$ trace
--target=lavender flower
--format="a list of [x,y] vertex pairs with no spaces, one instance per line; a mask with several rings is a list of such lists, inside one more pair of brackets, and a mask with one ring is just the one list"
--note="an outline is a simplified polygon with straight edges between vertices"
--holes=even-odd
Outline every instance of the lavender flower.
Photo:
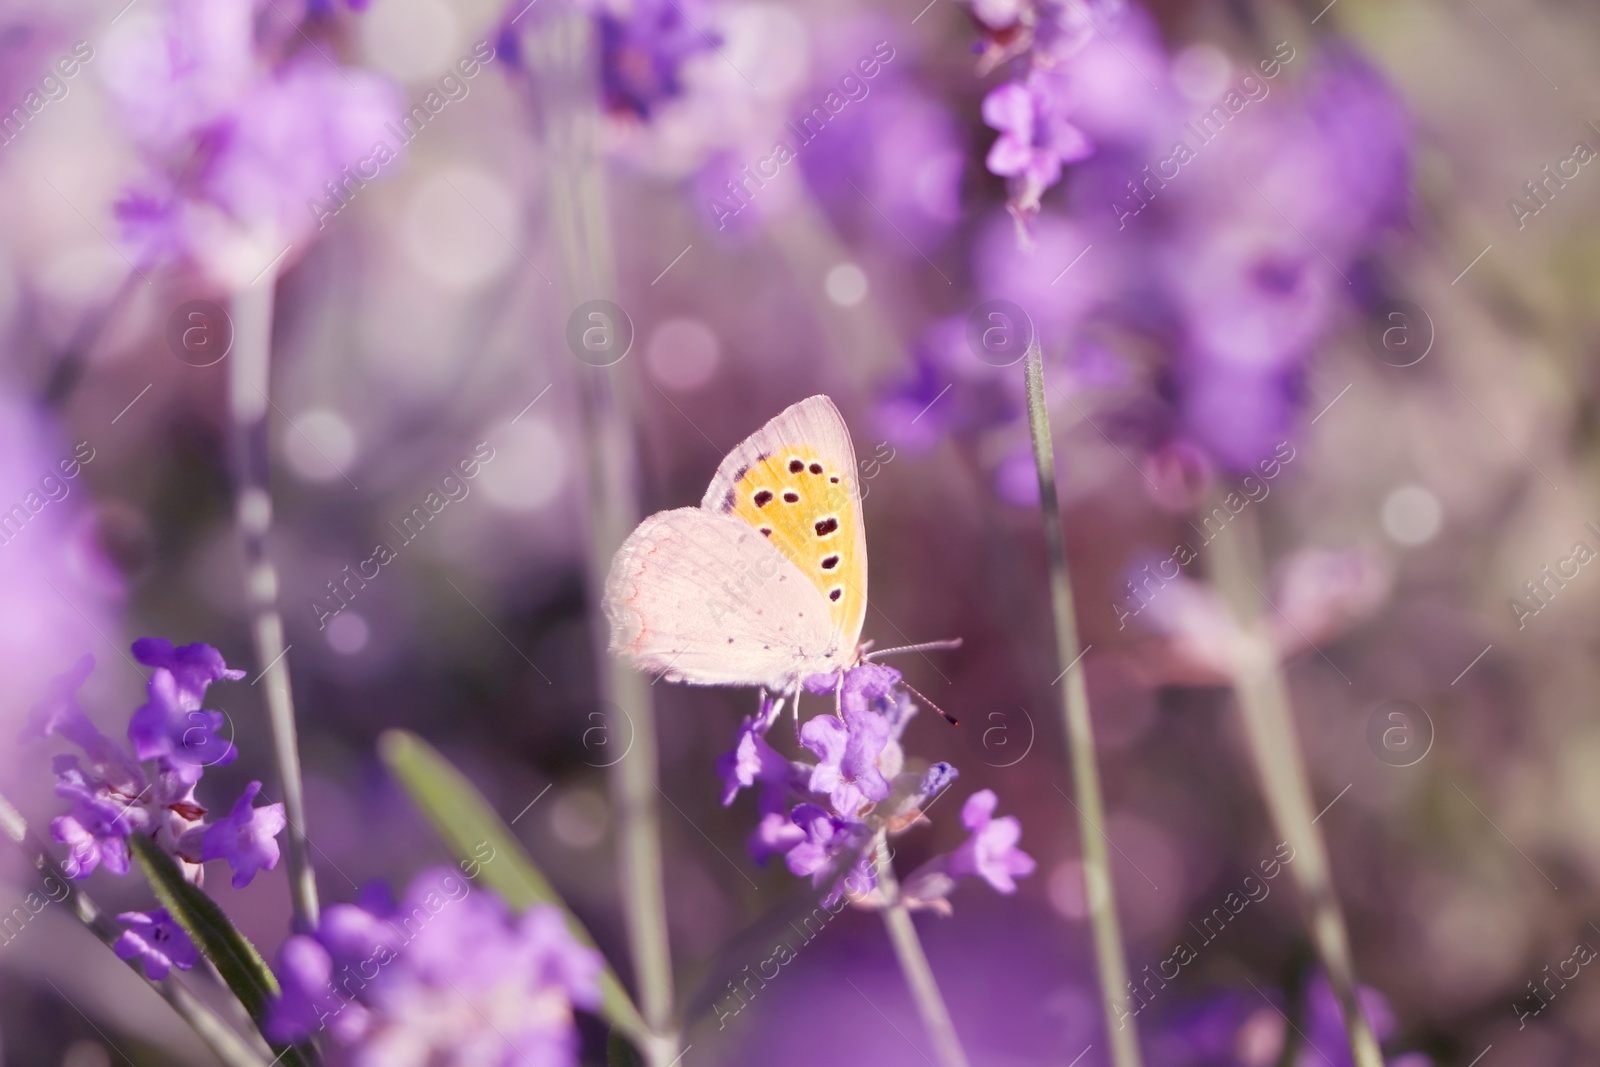
[[302,244],[321,221],[311,204],[331,185],[354,180],[345,171],[384,146],[383,161],[396,157],[403,146],[390,144],[384,123],[399,116],[400,98],[397,88],[367,71],[331,67],[325,54],[301,53],[280,62],[271,41],[257,41],[254,5],[247,0],[168,0],[160,11],[135,20],[109,47],[105,62],[111,94],[132,142],[148,165],[148,173],[117,205],[125,232],[147,261],[189,258],[224,283],[246,283],[288,246]]
[[[85,654],[70,670],[50,681],[46,697],[32,709],[24,739],[38,739],[58,734],[82,748],[91,762],[88,771],[79,770],[81,777],[120,795],[131,797],[141,795],[146,787],[146,779],[140,767],[124,750],[93,725],[78,702],[77,692],[94,668],[94,657]],[[71,764],[77,766],[77,759],[72,757]]]
[[[751,853],[763,866],[773,855],[782,855],[791,872],[826,887],[824,901],[831,905],[847,893],[858,906],[879,907],[895,903],[878,884],[874,855],[884,839],[926,821],[921,810],[959,775],[949,763],[939,762],[919,773],[907,770],[900,740],[917,707],[902,689],[900,671],[874,663],[864,663],[841,674],[817,675],[804,681],[808,692],[838,697],[840,715],[818,714],[799,727],[799,743],[817,757],[815,763],[789,762],[764,737],[775,716],[775,705],[764,697],[761,716],[742,722],[736,747],[719,762],[729,804],[740,788],[763,782],[760,820],[749,841]],[[995,796],[988,790],[971,798],[965,818],[973,838],[953,855],[940,859],[940,882],[924,879],[917,895],[901,894],[910,906],[947,908],[944,898],[960,874],[979,874],[1004,892],[1014,891],[1013,877],[1032,871],[1032,860],[1015,848],[1021,829],[1014,818],[991,820]]]
[[721,41],[697,28],[706,23],[707,15],[702,5],[664,0],[634,0],[630,3],[602,4],[595,14],[600,36],[602,92],[606,108],[614,114],[630,115],[647,122],[661,105],[684,91],[681,68],[688,58],[716,47]]
[[147,686],[148,700],[130,719],[128,734],[136,756],[142,760],[159,759],[165,768],[178,771],[187,778],[198,779],[204,767],[229,763],[238,755],[232,743],[215,736],[225,720],[221,713],[200,708],[211,682],[244,678],[244,671],[227,669],[219,651],[202,643],[175,648],[167,641],[148,637],[135,642],[132,652],[139,661],[155,668]]
[[275,838],[286,826],[286,817],[283,803],[275,803],[256,808],[252,804],[263,784],[259,781],[252,781],[247,786],[228,816],[196,833],[202,833],[202,858],[206,861],[225,859],[233,872],[232,884],[235,889],[246,887],[260,869],[275,869],[281,851]]
[[129,912],[118,915],[118,920],[130,925],[113,946],[116,955],[125,960],[142,958],[145,975],[150,981],[162,981],[173,967],[189,971],[199,959],[199,952],[187,934],[163,907],[149,912]]
[[147,828],[150,820],[149,810],[138,803],[144,792],[130,796],[85,773],[76,756],[61,756],[53,763],[58,779],[55,794],[73,803],[69,812],[52,820],[50,827],[52,838],[68,847],[70,856],[64,867],[71,878],[84,878],[102,864],[113,874],[125,875],[131,867],[126,838],[132,833]]
[[[65,754],[55,758],[56,794],[72,803],[69,811],[51,821],[52,837],[69,848],[67,872],[79,879],[101,866],[120,876],[130,870],[128,835],[145,832],[177,858],[187,878],[199,885],[203,861],[225,857],[233,868],[235,888],[245,886],[260,868],[272,869],[279,857],[275,837],[285,826],[282,804],[250,808],[261,783],[253,782],[227,819],[209,826],[203,822],[207,810],[195,799],[195,788],[208,764],[231,761],[237,754],[232,745],[214,737],[222,716],[198,708],[211,682],[242,677],[244,672],[228,669],[217,649],[199,643],[176,648],[164,640],[145,638],[134,643],[133,650],[139,660],[155,668],[148,689],[149,701],[131,716],[128,732],[138,759],[101,733],[82,710],[75,695],[94,665],[91,657],[84,657],[68,672],[52,682],[45,699],[33,709],[25,737],[45,737],[57,734],[79,745],[88,759]],[[141,766],[140,757],[156,761],[152,772]]]
[[803,836],[786,852],[786,862],[792,872],[799,876],[814,876],[814,880],[820,880],[831,862],[849,846],[860,842],[854,828],[856,824],[833,815],[813,804],[800,804],[791,811],[791,821]]
[[972,794],[962,808],[962,822],[972,835],[951,857],[948,870],[954,875],[978,875],[999,892],[1009,894],[1016,890],[1014,878],[1031,874],[1036,865],[1033,858],[1016,847],[1021,835],[1020,822],[1013,816],[992,818],[999,799],[994,792],[986,789]]
[[[1385,228],[1405,220],[1409,126],[1397,97],[1373,69],[1345,49],[1325,49],[1303,79],[1284,76],[1311,64],[1285,42],[1254,63],[1202,89],[1162,47],[1154,21],[1142,11],[1085,10],[1075,27],[1071,11],[1025,2],[1015,20],[983,31],[1015,48],[1017,78],[989,93],[984,118],[1001,133],[989,152],[990,169],[1010,178],[1009,212],[1028,223],[1029,248],[1019,248],[1011,226],[997,225],[978,245],[975,269],[983,295],[1018,301],[1034,320],[1043,346],[1075,378],[1084,360],[1122,364],[1121,376],[1092,373],[1097,394],[1073,402],[1098,425],[1112,425],[1150,451],[1194,448],[1221,474],[1246,472],[1293,438],[1303,413],[1308,362],[1350,298],[1366,299],[1372,281],[1364,260]],[[896,442],[927,449],[944,432],[973,438],[996,465],[997,488],[1019,505],[1033,500],[1033,478],[1015,386],[980,381],[985,368],[947,324],[917,348],[914,375],[883,399],[884,423]],[[1041,208],[1036,197],[1075,155],[1068,216]],[[953,383],[971,396],[956,404],[948,397],[927,416],[910,423]],[[1134,369],[1153,365],[1146,387],[1129,391]],[[1087,253],[1093,267],[1062,270]],[[1077,137],[1094,141],[1093,154],[1079,152]],[[1108,336],[1133,358],[1101,347]]]
[[845,710],[843,722],[831,716],[815,716],[801,728],[801,743],[816,754],[819,760],[810,773],[809,788],[814,793],[828,795],[835,810],[854,817],[864,803],[884,800],[891,794],[890,782],[878,765],[889,738],[891,725],[886,717],[864,708],[852,707]]
[[764,786],[759,809],[764,813],[780,810],[788,793],[791,764],[766,741],[765,736],[782,709],[783,701],[763,696],[760,713],[756,718],[746,717],[741,725],[734,749],[719,758],[717,769],[725,784],[723,806],[730,805],[741,788],[750,788],[761,782]]
[[[1290,1035],[1280,997],[1274,996],[1266,1004],[1257,993],[1222,992],[1176,1012],[1170,1022],[1152,1037],[1152,1060],[1178,1067],[1265,1067],[1283,1060],[1285,1041],[1293,1035],[1300,1047],[1293,1061],[1296,1067],[1352,1067],[1353,1063],[1339,1007],[1323,974],[1314,974],[1305,990],[1304,1018],[1298,1023],[1300,1034]],[[1397,1030],[1395,1017],[1381,993],[1365,986],[1358,993],[1379,1041],[1388,1041]],[[1407,1053],[1386,1059],[1397,1067],[1428,1067],[1432,1060],[1422,1053]]]
[[982,115],[985,124],[1000,131],[985,160],[991,172],[1011,179],[1009,205],[1021,223],[1031,222],[1039,210],[1042,193],[1060,180],[1063,164],[1083,159],[1094,151],[1086,135],[1068,119],[1069,99],[1060,75],[1036,72],[1024,82],[1012,82],[992,90],[983,100]]
[[445,1067],[474,1065],[560,1067],[576,1063],[577,1044],[572,1009],[599,1007],[599,954],[574,942],[558,909],[540,905],[513,919],[501,899],[472,889],[456,870],[443,868],[421,872],[398,907],[387,907],[369,898],[365,904],[330,907],[315,933],[291,937],[280,952],[277,967],[284,994],[272,1006],[266,1030],[274,1040],[300,1040],[325,1027],[355,1067],[435,1064]]

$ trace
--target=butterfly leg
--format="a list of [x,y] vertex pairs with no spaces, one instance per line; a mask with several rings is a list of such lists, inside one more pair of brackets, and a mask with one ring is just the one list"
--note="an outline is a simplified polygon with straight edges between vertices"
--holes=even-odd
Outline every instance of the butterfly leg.
[[799,709],[801,684],[797,680],[792,695],[796,740],[798,744],[801,739],[801,735],[800,730],[801,722],[799,714]]
[[842,723],[844,718],[842,711],[842,689],[845,671],[840,670],[835,690],[836,715]]

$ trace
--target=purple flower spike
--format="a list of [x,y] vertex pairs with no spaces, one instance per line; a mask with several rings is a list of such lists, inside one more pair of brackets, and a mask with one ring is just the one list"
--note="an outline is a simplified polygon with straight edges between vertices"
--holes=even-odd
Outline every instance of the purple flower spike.
[[515,919],[499,896],[475,890],[456,868],[436,868],[418,873],[398,907],[364,893],[361,905],[336,905],[326,911],[316,931],[291,937],[279,952],[277,971],[283,993],[271,1006],[265,1031],[272,1040],[295,1041],[325,1029],[343,1051],[337,1061],[357,1067],[434,1064],[530,1064],[553,1067],[577,1063],[578,1042],[571,1007],[599,1008],[600,953],[575,942],[560,911],[549,905],[536,905]]
[[295,935],[285,941],[278,954],[276,970],[282,994],[271,1005],[264,1029],[264,1035],[274,1042],[296,1042],[312,1034],[328,1021],[339,1034],[339,1024],[345,1022],[344,1006],[364,1015],[363,1009],[355,1005],[344,1005],[332,990],[333,964],[330,954],[313,936]]
[[59,735],[80,746],[89,758],[90,769],[81,776],[94,782],[97,788],[106,788],[132,797],[140,794],[146,784],[143,772],[125,751],[92,724],[78,702],[77,692],[93,669],[94,657],[85,655],[68,671],[54,679],[44,700],[33,708],[23,738],[30,739]]
[[1094,151],[1088,137],[1066,118],[1066,94],[1060,78],[1035,74],[1026,83],[1012,82],[993,89],[982,102],[982,118],[986,125],[1001,131],[985,161],[990,172],[1012,179],[1011,207],[1018,215],[1027,218],[1038,211],[1041,194],[1060,180],[1063,164],[1084,159]]
[[970,838],[950,858],[948,869],[951,875],[976,875],[982,877],[998,892],[1009,894],[1016,890],[1014,878],[1031,874],[1037,865],[1033,858],[1016,847],[1021,835],[1020,822],[1013,816],[992,818],[999,799],[994,792],[986,789],[973,794],[963,806],[962,823],[972,832]]
[[890,738],[891,724],[885,716],[864,708],[846,707],[844,723],[829,715],[818,716],[805,723],[801,731],[801,743],[819,756],[819,763],[812,769],[809,785],[811,791],[829,795],[835,811],[848,818],[856,816],[864,802],[879,802],[890,795],[891,785],[877,764]]
[[902,673],[894,668],[870,662],[861,664],[845,672],[841,691],[838,673],[811,676],[804,681],[805,691],[818,695],[831,696],[839,690],[844,708],[866,708],[871,701],[888,698],[902,678]]
[[52,837],[71,851],[64,868],[69,877],[79,879],[86,877],[102,864],[110,872],[119,876],[127,874],[131,866],[126,841],[129,829],[114,807],[90,800],[78,800],[70,813],[53,819],[50,825]]
[[281,803],[268,804],[260,808],[251,807],[262,786],[261,781],[251,781],[229,815],[204,830],[202,860],[226,859],[233,872],[232,884],[235,889],[246,887],[260,869],[272,870],[276,865],[281,852],[275,838],[286,826],[285,806]]
[[918,794],[925,799],[931,799],[940,793],[959,777],[959,771],[952,765],[947,762],[939,762],[932,765],[924,775],[918,787]]
[[129,960],[142,957],[145,976],[152,981],[162,981],[172,967],[189,971],[199,959],[198,950],[189,937],[163,907],[150,912],[129,912],[120,914],[117,919],[129,925],[112,948],[119,958]]
[[563,988],[574,1005],[593,1011],[600,1007],[601,997],[598,978],[602,968],[602,959],[597,951],[580,945],[574,941],[560,912],[551,905],[540,905],[528,909],[517,922],[517,937],[534,960],[533,972],[541,985]]
[[785,798],[789,773],[789,762],[764,739],[766,725],[747,716],[741,725],[735,748],[718,759],[717,769],[725,785],[722,801],[724,806],[730,805],[740,789],[753,787],[759,782],[765,784],[761,807],[762,813],[779,810]]
[[53,764],[58,777],[55,794],[72,802],[71,811],[51,821],[53,839],[68,846],[71,854],[65,868],[72,878],[84,878],[102,863],[111,874],[124,875],[130,870],[126,838],[133,832],[146,829],[149,821],[149,811],[139,804],[140,794],[126,795],[100,779],[87,775],[76,756],[58,756]]
[[187,781],[197,781],[207,766],[227,764],[237,757],[237,751],[231,742],[218,737],[216,732],[224,723],[223,713],[198,708],[198,700],[204,691],[204,684],[193,697],[170,669],[157,667],[148,684],[148,702],[135,711],[129,722],[128,736],[139,759],[160,759],[167,768],[175,770]]
[[245,677],[245,671],[227,668],[221,653],[213,647],[202,643],[197,643],[176,647],[164,639],[146,637],[135,641],[131,648],[136,659],[147,666],[168,670],[174,677],[181,706],[186,710],[200,708],[210,683],[225,680],[238,680]]
[[806,839],[806,832],[796,825],[786,813],[772,812],[764,815],[750,839],[748,848],[758,865],[764,866],[772,856],[785,854]]
[[198,782],[205,767],[230,763],[238,754],[233,745],[215,734],[225,721],[222,713],[201,709],[208,688],[214,681],[243,679],[244,671],[228,669],[218,649],[199,643],[179,647],[159,638],[143,638],[133,643],[134,657],[155,669],[147,687],[148,702],[135,712],[129,722],[128,735],[138,759],[161,759],[165,769],[175,770],[186,783]]
[[601,80],[605,105],[609,111],[648,121],[657,109],[685,91],[680,72],[685,62],[695,54],[721,46],[720,34],[703,35],[695,26],[706,24],[707,15],[698,4],[685,3],[682,8],[673,0],[634,0],[625,16],[603,8],[598,13]]
[[88,719],[78,702],[77,693],[93,669],[94,659],[92,655],[84,655],[68,671],[52,679],[46,697],[31,710],[28,726],[23,735],[24,739],[38,739],[58,734],[87,750],[104,738]]
[[858,836],[850,823],[832,816],[816,805],[800,804],[793,810],[791,817],[793,823],[805,836],[787,852],[786,862],[792,872],[799,876],[817,876],[825,873],[828,866],[834,858],[855,843]]

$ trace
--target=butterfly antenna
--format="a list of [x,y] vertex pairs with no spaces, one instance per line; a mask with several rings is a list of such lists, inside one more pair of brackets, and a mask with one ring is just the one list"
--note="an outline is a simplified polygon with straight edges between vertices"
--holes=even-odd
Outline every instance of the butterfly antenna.
[[895,654],[954,649],[961,647],[963,640],[959,638],[949,639],[880,650],[866,653],[861,656],[863,661],[870,661],[876,658]]
[[959,724],[959,720],[941,708],[924,694],[911,685],[902,678],[901,683],[920,700],[937,712],[949,723],[954,726]]

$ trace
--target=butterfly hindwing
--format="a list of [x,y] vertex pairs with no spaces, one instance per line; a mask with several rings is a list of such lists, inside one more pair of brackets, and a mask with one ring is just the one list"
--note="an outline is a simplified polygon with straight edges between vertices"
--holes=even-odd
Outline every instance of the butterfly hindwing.
[[867,559],[856,463],[849,431],[833,402],[822,394],[792,405],[735,448],[721,464],[702,502],[703,510],[734,516],[746,523],[778,549],[807,578],[828,605],[832,627],[842,649],[852,652],[858,643],[867,607]]
[[837,645],[829,604],[781,551],[747,523],[725,514],[694,508],[682,508],[651,515],[630,536],[614,558],[603,599],[612,630],[611,649],[640,669],[663,673],[669,679],[709,685],[759,685],[776,690],[791,688],[800,665],[816,663]]

